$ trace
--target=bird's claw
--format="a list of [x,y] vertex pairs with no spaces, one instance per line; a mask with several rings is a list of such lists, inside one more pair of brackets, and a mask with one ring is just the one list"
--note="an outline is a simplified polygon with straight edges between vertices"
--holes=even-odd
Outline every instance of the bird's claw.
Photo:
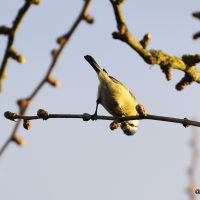
[[109,125],[111,126],[109,126],[112,131],[118,128],[119,128],[121,123],[117,122],[119,121],[114,121]]
[[94,120],[92,121],[97,120],[97,113],[93,113],[95,114],[91,115],[91,120]]

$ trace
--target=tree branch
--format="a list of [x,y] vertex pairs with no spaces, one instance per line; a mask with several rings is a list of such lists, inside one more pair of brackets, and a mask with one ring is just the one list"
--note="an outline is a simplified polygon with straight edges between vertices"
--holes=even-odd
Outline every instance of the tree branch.
[[175,56],[172,56],[160,50],[148,50],[146,49],[147,45],[148,44],[151,37],[149,37],[148,43],[143,44],[144,42],[145,36],[140,42],[130,33],[126,24],[124,16],[121,7],[122,1],[116,0],[110,0],[111,3],[113,8],[117,24],[118,32],[113,32],[113,38],[116,39],[120,40],[126,43],[141,56],[146,63],[153,65],[155,64],[159,65],[162,71],[165,75],[168,81],[172,79],[172,69],[183,71],[185,75],[184,76],[177,84],[176,87],[177,90],[181,90],[193,82],[195,82],[200,83],[200,72],[196,69],[196,64],[200,62],[200,54],[192,55],[184,55],[180,58]]
[[20,8],[16,17],[13,22],[13,24],[12,28],[9,28],[5,26],[0,26],[0,34],[3,34],[8,36],[8,40],[6,48],[2,61],[0,68],[0,91],[2,91],[2,84],[3,80],[6,76],[6,69],[9,57],[14,59],[20,63],[24,63],[25,61],[25,57],[17,52],[14,48],[13,45],[15,37],[16,34],[19,26],[28,10],[32,4],[34,4],[38,5],[40,2],[40,0],[25,0],[25,1],[24,5]]
[[[73,24],[69,31],[65,34],[57,39],[60,48],[52,50],[51,55],[52,53],[52,60],[50,64],[49,68],[45,76],[32,92],[29,97],[22,99],[18,99],[17,103],[19,107],[19,115],[23,116],[34,98],[45,84],[48,83],[53,86],[58,86],[59,84],[58,80],[53,79],[52,77],[52,73],[60,56],[63,51],[64,48],[67,44],[70,38],[82,20],[84,20],[89,23],[91,23],[92,19],[88,14],[88,9],[92,1],[93,0],[85,0],[83,7],[78,17]],[[5,150],[12,141],[13,141],[18,144],[23,144],[24,142],[20,143],[19,138],[17,134],[21,121],[21,119],[19,119],[16,124],[10,136],[1,148],[0,151],[0,157],[4,152]],[[24,121],[24,127],[28,129],[30,128],[30,124],[25,120]],[[87,19],[91,18],[90,19],[90,20]],[[22,140],[21,137],[20,140]]]
[[84,121],[95,120],[114,120],[120,122],[130,120],[152,120],[170,122],[183,124],[182,125],[185,127],[191,126],[195,126],[200,127],[200,122],[187,119],[187,118],[182,119],[171,117],[160,116],[147,114],[145,115],[132,116],[124,117],[118,117],[108,116],[96,115],[98,116],[91,115],[87,113],[81,114],[50,114],[46,111],[42,109],[39,109],[36,116],[30,116],[18,115],[17,113],[9,112],[11,111],[6,111],[4,114],[5,117],[10,120],[15,121],[18,119],[22,119],[27,122],[27,121],[34,120],[42,119],[45,120],[52,118],[64,118],[69,119],[67,118],[78,119],[83,119]]
[[199,139],[198,134],[195,130],[194,132],[193,130],[192,137],[190,144],[191,149],[192,153],[191,163],[189,167],[188,172],[189,183],[188,190],[189,199],[192,200],[196,200],[196,196],[199,195],[199,188],[197,187],[196,180],[195,176],[196,177],[198,161],[200,153],[199,150]]

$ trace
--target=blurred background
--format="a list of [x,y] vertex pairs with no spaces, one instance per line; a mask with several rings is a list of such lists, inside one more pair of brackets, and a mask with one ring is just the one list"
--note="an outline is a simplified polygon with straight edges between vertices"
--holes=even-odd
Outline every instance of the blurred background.
[[[194,130],[200,134],[200,130],[190,127],[186,129],[180,124],[146,120],[141,121],[137,134],[131,137],[124,135],[120,129],[113,132],[109,129],[109,122],[100,120],[88,122],[76,119],[50,119],[46,121],[38,120],[32,122],[33,128],[28,131],[21,127],[18,133],[26,140],[26,146],[20,147],[13,143],[10,144],[0,159],[0,199],[31,200],[53,200],[57,199],[86,200],[98,200],[103,199],[118,200],[124,199],[128,200],[137,199],[143,200],[150,199],[159,199],[166,200],[170,199],[183,200],[189,199],[187,189],[189,185],[188,170],[191,163],[191,150],[190,143]],[[139,102],[145,105],[149,113],[159,115],[200,120],[199,106],[200,98],[200,86],[194,83],[182,91],[176,91],[175,86],[184,74],[178,71],[173,71],[173,81],[167,82],[158,65],[152,66],[146,64],[139,55],[126,44],[112,38],[112,32],[117,30],[113,10],[109,1],[105,0],[98,1],[94,0],[91,5],[89,13],[95,20],[94,25],[89,25],[83,21],[73,35],[62,54],[55,68],[53,77],[61,81],[61,85],[58,89],[46,84],[34,100],[26,113],[34,116],[39,108],[45,109],[52,113],[62,113],[81,114],[85,112],[94,113],[98,81],[96,74],[83,57],[86,53],[91,55],[113,76],[125,84],[133,91]],[[14,46],[17,51],[26,56],[26,63],[22,65],[10,59],[7,70],[8,76],[3,83],[3,91],[0,95],[0,118],[1,124],[0,145],[2,145],[10,135],[15,123],[4,118],[3,113],[7,110],[18,112],[16,100],[29,96],[38,83],[45,75],[51,61],[50,51],[59,46],[55,43],[57,38],[68,31],[80,12],[84,2],[80,0],[69,1],[64,0],[52,1],[43,0],[39,6],[31,6],[20,26],[15,39]],[[129,30],[139,40],[148,32],[152,34],[152,40],[148,49],[160,49],[171,55],[180,56],[184,54],[198,54],[200,40],[192,41],[192,35],[199,30],[200,22],[192,17],[192,12],[200,10],[200,1],[174,0],[162,1],[128,0],[122,6]],[[23,5],[24,1],[1,0],[0,13],[0,25],[11,25],[19,9]],[[4,53],[7,41],[6,37],[0,35],[0,58]],[[197,170],[196,179],[198,188],[200,188],[200,170]],[[100,105],[99,114],[108,114]],[[200,195],[195,197],[200,199]]]

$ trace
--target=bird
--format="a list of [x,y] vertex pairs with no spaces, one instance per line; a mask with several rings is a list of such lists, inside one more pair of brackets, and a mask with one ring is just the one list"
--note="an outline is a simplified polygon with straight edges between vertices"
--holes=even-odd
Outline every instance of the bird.
[[[98,91],[97,94],[96,107],[95,111],[94,116],[97,116],[98,105],[101,104],[112,116],[117,117],[121,117],[134,116],[138,115],[138,113],[136,109],[137,103],[138,105],[136,98],[132,92],[122,83],[115,78],[111,76],[108,75],[107,71],[99,66],[95,60],[91,55],[85,55],[84,57],[86,60],[93,68],[97,74],[99,81]],[[139,121],[137,120],[130,120],[126,121],[122,121],[121,123],[115,121],[110,124],[111,131],[119,127],[120,125],[120,127],[124,133],[128,136],[134,135],[136,132],[138,128]]]

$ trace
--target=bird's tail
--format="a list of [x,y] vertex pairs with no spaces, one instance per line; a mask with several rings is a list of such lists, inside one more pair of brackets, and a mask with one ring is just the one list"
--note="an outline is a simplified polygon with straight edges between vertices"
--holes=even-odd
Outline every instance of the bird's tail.
[[100,67],[92,56],[88,55],[84,56],[84,57],[87,61],[93,68],[96,72],[97,74],[101,71],[102,71],[101,67]]

